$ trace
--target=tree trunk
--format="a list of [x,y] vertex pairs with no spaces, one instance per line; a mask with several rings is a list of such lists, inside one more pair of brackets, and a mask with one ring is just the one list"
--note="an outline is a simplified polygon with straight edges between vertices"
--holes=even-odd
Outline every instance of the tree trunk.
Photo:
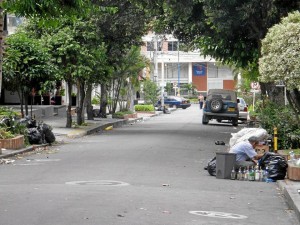
[[85,121],[84,116],[84,108],[85,92],[85,86],[83,81],[80,81],[78,85],[78,93],[77,98],[78,98],[77,115],[77,123],[78,125],[82,125],[84,122]]
[[92,120],[94,119],[93,117],[93,113],[92,98],[92,84],[88,84],[87,87],[85,102],[86,107],[87,117],[88,120]]
[[106,113],[107,114],[106,110],[107,104],[107,89],[106,84],[101,84],[101,89],[100,104],[100,111],[99,115],[101,118],[105,118],[107,117]]
[[66,126],[67,128],[71,128],[72,126],[72,115],[71,111],[72,105],[72,87],[73,83],[71,81],[67,81],[68,91],[68,100],[67,113],[67,117]]
[[[4,9],[0,8],[0,96],[1,98],[2,82],[2,76],[3,54],[4,37],[5,36],[3,31],[4,25],[4,17],[3,10]],[[2,5],[3,0],[0,0],[0,5]]]

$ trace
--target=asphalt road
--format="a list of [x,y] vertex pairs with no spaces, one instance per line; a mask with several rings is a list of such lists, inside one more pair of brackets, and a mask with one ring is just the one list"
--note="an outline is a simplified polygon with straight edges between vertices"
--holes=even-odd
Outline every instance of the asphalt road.
[[78,139],[74,139],[67,143],[60,146],[55,146],[46,151],[39,154],[28,154],[18,159],[12,164],[0,165],[0,225],[215,225],[226,224],[293,225],[298,224],[293,211],[288,208],[283,197],[275,183],[240,181],[234,181],[216,178],[209,175],[203,168],[216,152],[226,150],[227,146],[217,146],[213,143],[217,140],[228,142],[232,133],[236,132],[243,127],[235,128],[228,124],[211,123],[205,126],[201,124],[201,112],[197,104],[185,110],[178,109],[170,114],[165,114],[145,121]]

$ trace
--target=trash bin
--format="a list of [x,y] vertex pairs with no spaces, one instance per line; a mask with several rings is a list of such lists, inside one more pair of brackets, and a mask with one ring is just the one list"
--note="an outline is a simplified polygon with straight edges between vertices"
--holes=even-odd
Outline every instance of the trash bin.
[[235,164],[236,160],[236,155],[235,153],[219,152],[221,153],[216,153],[216,178],[223,179],[230,179],[231,177],[231,172]]

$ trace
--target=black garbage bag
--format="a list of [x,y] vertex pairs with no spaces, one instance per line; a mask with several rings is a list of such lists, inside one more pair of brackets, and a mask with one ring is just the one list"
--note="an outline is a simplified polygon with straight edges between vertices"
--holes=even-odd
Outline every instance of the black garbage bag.
[[204,169],[208,171],[208,173],[212,176],[216,176],[216,157],[212,158],[208,163],[208,166],[204,168]]
[[19,123],[24,125],[28,128],[32,128],[37,127],[37,125],[36,120],[30,117],[31,116],[26,116],[25,118],[21,118],[19,121]]
[[268,178],[270,178],[274,180],[281,180],[285,178],[288,166],[288,164],[285,158],[285,157],[282,156],[278,154],[270,152],[266,152],[260,160],[259,163],[262,169],[266,169],[267,166],[268,168]]
[[28,128],[27,130],[28,140],[30,144],[41,144],[43,143],[42,136],[38,129],[36,128]]
[[46,143],[50,143],[50,144],[54,142],[55,140],[55,136],[53,132],[52,133],[52,128],[51,126],[44,123],[41,125],[41,129],[43,133],[44,140]]

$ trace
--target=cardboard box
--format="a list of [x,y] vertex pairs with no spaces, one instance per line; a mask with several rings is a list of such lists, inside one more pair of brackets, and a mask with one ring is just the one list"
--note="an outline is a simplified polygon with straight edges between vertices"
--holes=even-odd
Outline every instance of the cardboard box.
[[255,149],[258,155],[259,154],[264,154],[265,152],[269,152],[269,146],[267,145],[257,145],[255,148]]

